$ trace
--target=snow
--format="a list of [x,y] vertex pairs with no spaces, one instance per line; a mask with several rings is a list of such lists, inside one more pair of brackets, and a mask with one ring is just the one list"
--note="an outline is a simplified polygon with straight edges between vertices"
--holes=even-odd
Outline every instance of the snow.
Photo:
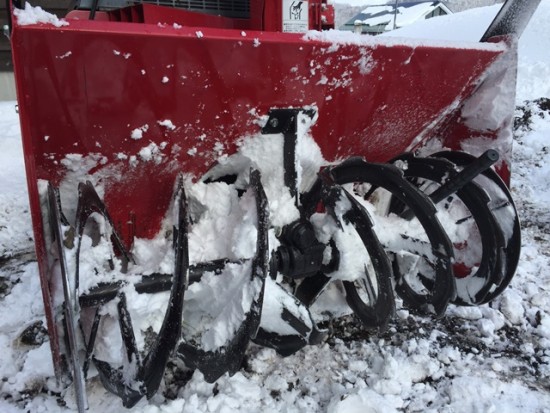
[[200,283],[192,284],[186,292],[184,314],[183,333],[185,340],[195,339],[205,351],[213,351],[228,344],[229,340],[233,337],[244,320],[253,302],[261,292],[261,283],[258,279],[250,282],[251,262],[247,261],[244,265],[238,264],[228,264],[221,274],[205,273]]
[[[321,32],[310,30],[304,35],[304,39],[309,40],[315,40],[333,43],[327,52],[337,52],[339,44],[347,44],[377,46],[378,45],[395,46],[400,45],[413,48],[421,46],[450,47],[457,49],[463,48],[495,51],[499,51],[503,50],[504,46],[498,43],[476,43],[477,41],[469,38],[463,39],[458,38],[450,39],[446,39],[435,34],[430,37],[425,36],[407,37],[407,34],[399,35],[404,28],[388,33],[395,33],[392,37],[383,35],[377,36],[370,36],[357,34],[349,31],[330,30]],[[419,23],[411,26],[416,27]],[[438,19],[430,19],[429,21]]]
[[19,25],[29,25],[41,23],[54,25],[56,27],[60,27],[69,25],[69,23],[63,19],[59,19],[57,16],[52,14],[45,11],[40,7],[33,7],[28,1],[25,5],[25,9],[15,9],[14,14],[16,17]]
[[164,120],[156,122],[162,126],[163,126],[168,130],[172,131],[176,129],[176,127],[172,122],[171,120],[167,119]]
[[[550,95],[550,84],[539,80],[550,78],[550,55],[546,48],[548,40],[548,23],[550,19],[550,4],[549,0],[543,0],[534,15],[521,37],[519,41],[519,52],[521,58],[518,64],[518,74],[517,101],[531,100]],[[498,12],[500,5],[476,8],[456,14],[429,19],[394,31],[384,33],[382,37],[425,39],[445,40],[461,42],[470,41],[478,41],[482,36],[489,25]]]
[[[454,41],[479,41],[486,29],[492,21],[500,9],[499,5],[470,9],[463,12],[420,21],[408,26],[382,34],[382,37],[402,37],[420,39],[440,39]],[[533,20],[528,27],[531,27],[536,24]]]
[[137,128],[133,129],[130,134],[130,137],[135,140],[139,140],[143,138],[143,134],[148,130],[149,126],[147,124]]
[[[321,345],[308,347],[287,358],[281,358],[272,350],[254,346],[249,350],[245,367],[230,378],[226,375],[209,385],[198,371],[187,382],[169,370],[161,391],[150,400],[141,400],[133,411],[163,413],[188,412],[402,412],[550,412],[550,350],[550,209],[550,154],[548,147],[550,112],[527,100],[549,97],[550,58],[544,46],[550,41],[550,1],[544,0],[519,45],[519,81],[517,91],[518,118],[530,113],[530,124],[516,131],[513,164],[512,189],[523,223],[522,253],[517,273],[509,288],[491,304],[478,307],[450,307],[442,320],[412,315],[398,305],[397,317],[383,336],[369,335],[349,325],[334,325],[335,334]],[[0,347],[0,412],[62,412],[75,410],[74,393],[55,383],[47,338],[25,343],[21,338],[24,330],[35,323],[45,322],[37,266],[32,254],[33,246],[22,151],[15,102],[0,102],[0,249]],[[219,241],[222,246],[235,248],[222,253],[245,258],[254,252],[255,214],[247,215],[246,198],[231,195],[231,189],[221,184],[194,185],[191,196],[213,208],[223,209],[204,222],[211,229],[191,233],[192,237],[207,234],[214,235],[201,245]],[[446,19],[439,29],[447,29],[459,43],[475,40],[497,8],[489,7],[451,16],[429,20],[426,24]],[[266,174],[276,173],[276,155],[281,151],[279,139],[271,135],[268,143],[249,137],[241,142],[240,157],[229,158],[221,167],[246,169],[260,162],[260,146],[270,144],[272,158],[260,166]],[[169,271],[171,249],[164,239],[137,240],[134,251],[143,261],[136,264],[146,272],[159,267]],[[239,305],[217,308],[208,307],[209,292],[222,295],[213,300],[219,304],[228,295],[213,287],[217,277],[210,276],[211,290],[194,291],[188,298],[203,306],[212,324],[225,309],[237,322],[252,297],[243,293]],[[165,312],[167,295],[138,295],[129,290],[128,297],[141,312],[133,320],[138,327],[155,324],[156,314]],[[96,376],[86,383],[91,411],[116,412],[124,411],[119,399],[103,389]],[[280,201],[270,203],[271,214],[280,217],[280,226],[296,218],[290,195],[274,184],[265,188],[269,198]],[[316,167],[323,159],[306,135],[298,149],[302,162],[299,166],[305,177],[300,184],[310,186]],[[64,160],[64,166],[75,174],[84,173],[102,159],[72,156]],[[121,336],[103,331],[102,351],[105,358],[121,356],[111,352],[118,347],[108,339]],[[154,160],[163,148],[147,145],[139,152],[140,160]],[[232,334],[230,330],[220,335],[203,336],[204,344],[216,346]],[[267,290],[282,302],[289,299],[271,281]],[[232,218],[224,227],[214,218],[222,212]],[[223,196],[233,199],[231,205],[206,201]],[[203,259],[198,256],[211,250],[191,250],[191,260]],[[167,119],[158,122],[167,131],[172,130],[172,123]],[[128,132],[143,138],[144,126]],[[237,271],[231,274],[240,284],[246,282]],[[244,226],[226,225],[232,222],[247,222]],[[138,345],[143,345],[144,336],[137,335]],[[99,244],[97,254],[106,246]],[[419,26],[418,33],[426,34]]]
[[[418,20],[433,10],[433,4],[428,2],[424,3],[421,3],[406,7],[397,6],[396,26],[401,27],[409,25]],[[394,5],[378,6],[374,5],[367,8],[361,12],[369,17],[363,20],[359,19],[359,23],[365,24],[369,26],[385,25],[389,24],[393,28],[394,14]]]

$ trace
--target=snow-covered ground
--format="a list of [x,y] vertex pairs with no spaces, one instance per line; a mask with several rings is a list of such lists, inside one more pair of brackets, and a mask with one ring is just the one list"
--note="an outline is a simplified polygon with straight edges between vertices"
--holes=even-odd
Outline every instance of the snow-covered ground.
[[[142,400],[133,410],[143,412],[308,412],[327,411],[332,413],[373,412],[550,412],[550,275],[547,270],[550,266],[550,145],[550,100],[536,100],[550,97],[550,55],[543,45],[550,43],[550,0],[544,0],[520,43],[517,125],[513,164],[512,190],[523,224],[522,254],[517,274],[508,289],[490,305],[468,308],[451,306],[442,320],[414,316],[402,309],[383,336],[370,336],[351,323],[333,325],[334,333],[324,345],[308,347],[289,358],[281,358],[272,350],[256,347],[250,348],[244,368],[232,377],[224,376],[214,384],[207,384],[200,373],[183,373],[169,366],[164,387],[151,401]],[[48,340],[44,328],[44,313],[33,247],[19,128],[14,102],[2,102],[0,106],[0,347],[0,412],[55,412],[76,410],[72,390],[63,390],[54,380]],[[490,7],[440,19],[446,28],[456,25],[453,33],[478,33],[481,22],[489,22],[497,9]],[[105,391],[96,378],[87,384],[91,411],[122,412],[121,400]],[[417,36],[425,30],[421,27],[416,29]],[[436,28],[427,29],[432,37]],[[407,36],[415,30],[407,27]]]

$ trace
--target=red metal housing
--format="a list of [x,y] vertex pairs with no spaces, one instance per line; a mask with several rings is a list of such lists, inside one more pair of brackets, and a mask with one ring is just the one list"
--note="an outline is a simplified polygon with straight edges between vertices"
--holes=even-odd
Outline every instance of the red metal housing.
[[[508,176],[507,161],[511,145],[510,123],[513,111],[486,122],[471,122],[472,108],[479,101],[478,117],[486,116],[487,88],[496,87],[503,76],[514,76],[514,48],[502,41],[498,43],[448,45],[407,40],[362,38],[336,32],[282,33],[281,2],[251,2],[251,18],[243,21],[148,5],[143,5],[101,15],[95,20],[80,19],[77,12],[62,27],[41,23],[22,26],[15,20],[11,36],[24,150],[37,253],[47,312],[51,309],[50,276],[45,248],[39,181],[44,180],[78,189],[74,160],[81,160],[79,175],[94,176],[103,189],[104,200],[125,242],[130,245],[134,236],[151,238],[157,233],[169,204],[176,176],[182,171],[200,178],[222,155],[233,154],[240,138],[259,131],[258,118],[273,108],[315,106],[319,117],[311,132],[328,162],[356,155],[382,163],[401,153],[431,144],[459,149],[472,138],[494,141],[504,159],[499,169],[506,180]],[[320,2],[311,2],[310,25],[319,29],[331,24],[333,12]],[[513,103],[513,94],[501,97],[509,108]],[[53,348],[55,361],[59,362],[59,349]],[[462,111],[469,104],[469,116]],[[55,331],[51,319],[48,330]]]

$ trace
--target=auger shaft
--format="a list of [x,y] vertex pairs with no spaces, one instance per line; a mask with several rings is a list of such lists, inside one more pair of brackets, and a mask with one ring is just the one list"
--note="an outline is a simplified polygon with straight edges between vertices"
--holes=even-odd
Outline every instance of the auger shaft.
[[[459,172],[453,176],[449,177],[447,181],[443,182],[440,187],[430,194],[429,197],[434,204],[437,204],[458,191],[466,185],[474,180],[478,176],[488,169],[499,160],[499,155],[497,151],[489,149],[466,166]],[[414,214],[410,209],[406,209],[399,215],[405,219],[412,219]]]
[[436,204],[453,194],[475,179],[479,175],[489,168],[498,161],[499,155],[497,151],[490,149],[481,154],[477,159],[466,166],[459,172],[429,195],[433,203]]

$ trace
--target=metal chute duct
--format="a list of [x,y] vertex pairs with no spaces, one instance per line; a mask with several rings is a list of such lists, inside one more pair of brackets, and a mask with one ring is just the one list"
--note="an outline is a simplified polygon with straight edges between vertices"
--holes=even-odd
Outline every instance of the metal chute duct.
[[535,12],[541,0],[507,0],[483,36],[480,41],[484,42],[493,37],[513,34],[519,38]]

